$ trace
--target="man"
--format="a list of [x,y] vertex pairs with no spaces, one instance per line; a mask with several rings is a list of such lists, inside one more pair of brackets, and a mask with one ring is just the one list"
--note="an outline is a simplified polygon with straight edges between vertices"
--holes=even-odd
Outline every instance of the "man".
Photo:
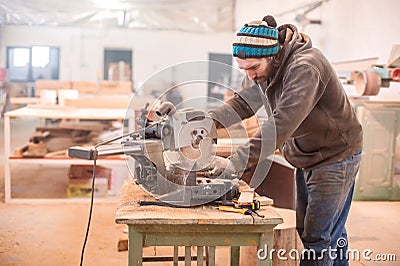
[[[362,144],[362,129],[332,66],[320,51],[312,46],[310,38],[306,35],[298,32],[294,25],[283,25],[277,28],[275,20],[272,16],[265,16],[262,21],[256,21],[245,24],[237,34],[233,46],[233,54],[240,68],[245,71],[246,75],[241,88],[224,106],[210,112],[218,128],[240,122],[235,117],[242,119],[250,117],[267,102],[271,108],[271,116],[248,142],[228,158],[216,157],[210,166],[216,174],[225,171],[240,173],[245,167],[254,165],[278,148],[288,162],[295,167],[297,193],[296,202],[296,226],[304,246],[308,251],[301,260],[301,265],[349,265],[346,258],[347,248],[347,236],[345,226],[352,198],[356,173],[359,168]],[[276,132],[273,142],[262,140],[271,136],[270,132]],[[275,143],[273,147],[261,148],[264,143]]]

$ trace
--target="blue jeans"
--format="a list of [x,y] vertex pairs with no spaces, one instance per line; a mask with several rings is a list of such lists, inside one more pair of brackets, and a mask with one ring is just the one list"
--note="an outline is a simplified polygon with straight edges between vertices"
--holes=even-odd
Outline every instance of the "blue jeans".
[[307,171],[300,169],[296,169],[296,185],[297,189],[296,202],[296,227],[304,246],[306,252],[303,252],[300,264],[301,266],[310,265],[326,266],[335,265],[348,265],[347,252],[347,236],[345,225],[351,204],[354,188],[355,178],[360,165],[361,155],[361,150],[352,156],[346,159],[330,165],[315,168],[311,170]]

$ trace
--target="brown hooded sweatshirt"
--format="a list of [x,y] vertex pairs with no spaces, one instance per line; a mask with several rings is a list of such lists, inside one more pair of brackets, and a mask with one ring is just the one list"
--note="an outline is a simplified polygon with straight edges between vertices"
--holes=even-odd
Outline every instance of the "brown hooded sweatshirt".
[[[306,35],[298,32],[294,25],[282,25],[278,30],[286,30],[286,39],[280,52],[274,62],[272,74],[265,84],[257,84],[246,77],[243,81],[240,90],[223,106],[209,113],[218,122],[216,127],[227,126],[236,123],[255,114],[257,110],[267,103],[270,108],[268,121],[264,122],[256,134],[249,140],[247,144],[239,148],[230,158],[236,170],[255,165],[259,160],[263,160],[279,148],[287,161],[295,167],[307,170],[320,166],[330,164],[345,159],[360,150],[362,146],[362,128],[339,80],[335,71],[322,52],[312,46],[310,38]],[[263,94],[264,100],[259,96]]]

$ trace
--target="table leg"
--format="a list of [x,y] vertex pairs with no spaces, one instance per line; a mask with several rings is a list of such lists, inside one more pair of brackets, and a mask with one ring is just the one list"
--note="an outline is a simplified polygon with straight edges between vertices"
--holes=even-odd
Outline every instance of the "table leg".
[[190,266],[191,264],[191,246],[185,246],[185,266]]
[[4,165],[4,169],[5,173],[4,175],[5,203],[9,202],[11,198],[11,175],[10,162],[9,158],[11,150],[10,143],[10,117],[8,116],[4,116],[4,161],[5,159]]
[[178,266],[179,256],[179,247],[175,245],[174,248],[173,262],[173,266]]
[[231,260],[230,265],[233,266],[239,266],[240,252],[240,246],[231,246]]
[[216,247],[214,246],[209,246],[209,255],[208,259],[209,261],[209,266],[215,266],[215,251]]
[[[256,265],[259,266],[271,266],[272,264],[272,257],[270,257],[270,251],[273,247],[273,231],[269,231],[271,232],[266,232],[261,234],[260,237],[259,245],[257,249],[256,260],[257,261]],[[264,252],[261,254],[263,257],[262,259],[258,258],[258,251],[262,248]]]
[[203,246],[197,246],[197,265],[199,266],[203,266]]
[[131,266],[142,266],[142,261],[143,241],[143,234],[135,229],[132,225],[128,225],[128,233],[129,231],[128,238],[128,265]]

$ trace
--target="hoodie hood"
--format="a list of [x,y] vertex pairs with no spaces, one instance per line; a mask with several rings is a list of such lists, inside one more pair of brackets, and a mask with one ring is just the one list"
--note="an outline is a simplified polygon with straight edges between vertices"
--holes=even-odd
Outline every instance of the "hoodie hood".
[[298,53],[304,50],[312,48],[312,43],[310,37],[302,33],[299,33],[296,26],[291,24],[285,24],[278,27],[279,35],[283,34],[285,37],[283,44],[279,53],[273,62],[273,70],[270,79],[270,87],[278,80],[282,79],[284,72],[285,66],[289,64],[290,60],[293,58],[291,54]]

